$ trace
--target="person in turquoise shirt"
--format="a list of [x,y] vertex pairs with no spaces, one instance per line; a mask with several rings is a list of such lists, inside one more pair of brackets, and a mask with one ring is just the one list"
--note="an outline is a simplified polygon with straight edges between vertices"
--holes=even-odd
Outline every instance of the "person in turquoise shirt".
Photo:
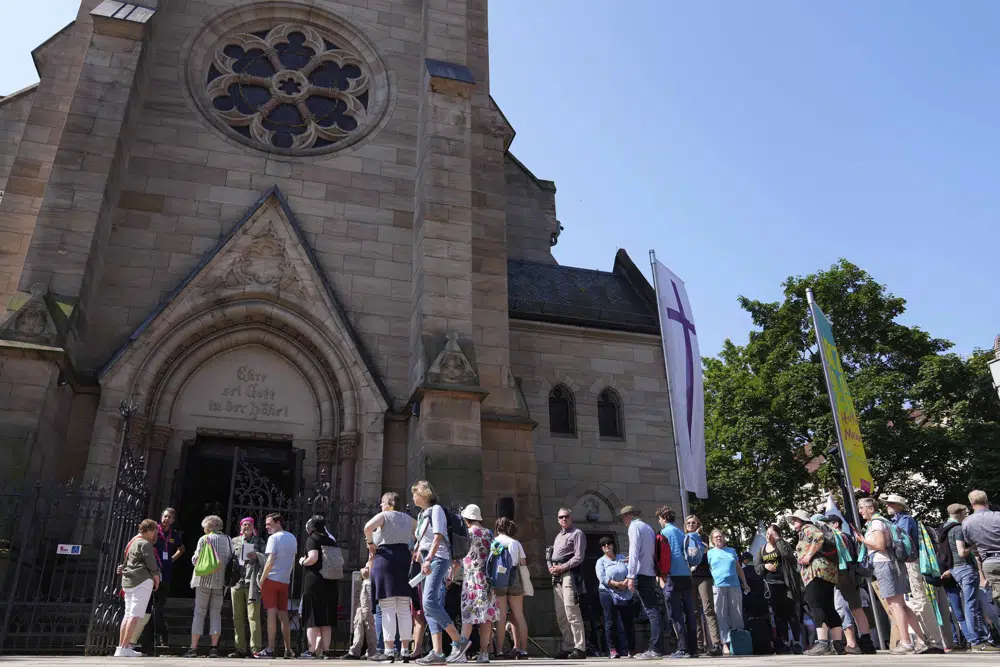
[[713,580],[714,603],[725,653],[729,652],[730,635],[732,630],[744,630],[742,607],[742,593],[750,591],[740,564],[740,557],[734,549],[726,545],[726,538],[720,529],[714,529],[711,534],[713,548],[708,551],[707,556]]

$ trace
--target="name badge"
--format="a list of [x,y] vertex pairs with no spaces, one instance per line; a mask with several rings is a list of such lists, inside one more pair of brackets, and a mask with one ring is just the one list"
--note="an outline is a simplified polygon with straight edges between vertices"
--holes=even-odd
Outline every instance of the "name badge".
[[164,560],[165,561],[169,559],[169,556],[167,552],[165,551],[163,552],[162,553],[162,560]]

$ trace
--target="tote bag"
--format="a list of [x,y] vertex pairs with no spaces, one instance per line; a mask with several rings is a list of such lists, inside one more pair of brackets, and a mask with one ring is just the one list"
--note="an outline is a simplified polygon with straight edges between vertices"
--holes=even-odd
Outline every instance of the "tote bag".
[[204,544],[200,551],[198,559],[195,565],[194,572],[195,576],[202,577],[210,575],[216,572],[221,565],[213,546],[206,538]]

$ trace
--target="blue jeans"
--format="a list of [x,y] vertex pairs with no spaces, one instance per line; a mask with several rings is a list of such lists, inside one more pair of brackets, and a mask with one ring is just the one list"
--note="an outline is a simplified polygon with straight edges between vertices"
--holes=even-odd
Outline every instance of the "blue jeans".
[[628,607],[615,605],[613,595],[608,591],[600,588],[599,597],[603,612],[603,624],[605,639],[609,652],[615,648],[619,654],[633,653],[635,648],[634,643],[634,631],[633,629],[630,643],[627,638],[623,615]]
[[[977,570],[968,565],[960,565],[951,569],[952,576],[961,588],[961,597],[964,604],[964,619],[956,612],[962,625],[962,629],[970,644],[976,645],[984,642],[987,638],[984,626],[983,612],[979,604],[978,595],[979,576]],[[952,595],[949,591],[949,599],[952,600]]]
[[642,575],[636,575],[635,590],[650,624],[650,634],[649,649],[663,654],[663,643],[662,628],[665,617],[665,612],[661,590],[654,576]]
[[953,640],[956,645],[960,645],[959,629],[962,634],[967,640],[970,634],[960,588],[956,587],[949,587],[944,589],[949,601],[949,605],[952,613],[952,628]]
[[453,623],[445,609],[446,581],[450,563],[448,559],[435,557],[431,564],[431,574],[424,579],[423,584],[422,602],[424,614],[428,624],[431,634],[439,634]]
[[678,641],[678,650],[686,652],[692,655],[697,655],[697,621],[695,611],[695,599],[696,591],[691,577],[677,576],[669,576],[663,589],[669,614]]

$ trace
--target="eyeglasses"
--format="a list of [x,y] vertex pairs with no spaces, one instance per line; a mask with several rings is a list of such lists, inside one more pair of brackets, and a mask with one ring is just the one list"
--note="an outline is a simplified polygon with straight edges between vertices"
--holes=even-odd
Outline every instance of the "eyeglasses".
[[568,515],[561,515],[557,517],[559,520],[563,520],[568,519],[571,517]]

